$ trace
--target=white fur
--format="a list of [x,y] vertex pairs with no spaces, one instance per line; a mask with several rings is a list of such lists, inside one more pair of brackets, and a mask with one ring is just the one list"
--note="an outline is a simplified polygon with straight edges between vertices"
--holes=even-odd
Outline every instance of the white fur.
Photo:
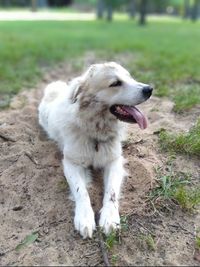
[[[104,169],[104,196],[99,223],[106,234],[120,226],[119,207],[118,201],[122,182],[125,172],[123,166],[123,159],[122,155],[121,142],[123,135],[123,124],[111,113],[109,109],[113,104],[136,105],[145,101],[142,92],[143,84],[135,81],[125,69],[116,63],[111,62],[109,63],[92,65],[83,75],[75,79],[69,84],[60,81],[54,82],[48,85],[45,90],[44,95],[39,107],[39,122],[51,138],[56,141],[63,152],[64,157],[63,161],[64,173],[69,185],[75,201],[75,216],[74,221],[75,229],[79,231],[83,238],[90,237],[95,229],[95,221],[94,216],[86,186],[86,182],[90,175],[88,169],[89,166]],[[109,87],[117,78],[123,81],[123,85],[116,87]]]

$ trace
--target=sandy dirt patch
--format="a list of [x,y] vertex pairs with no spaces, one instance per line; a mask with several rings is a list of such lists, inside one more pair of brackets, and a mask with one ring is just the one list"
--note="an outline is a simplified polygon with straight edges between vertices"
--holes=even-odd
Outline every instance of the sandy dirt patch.
[[[62,171],[61,160],[62,156],[55,143],[49,140],[38,124],[37,107],[42,95],[42,90],[48,82],[58,79],[66,80],[76,75],[69,66],[61,65],[46,76],[36,89],[22,92],[12,101],[10,110],[1,111],[0,122],[0,148],[1,152],[0,165],[0,211],[1,215],[0,224],[0,265],[69,265],[73,266],[82,265],[92,266],[104,264],[97,234],[95,234],[93,240],[82,240],[78,233],[74,232],[73,219],[73,203],[69,198],[69,190]],[[190,216],[184,213],[178,208],[170,213],[156,214],[152,215],[146,211],[146,196],[148,192],[155,184],[155,168],[165,165],[166,155],[160,153],[155,132],[161,128],[165,128],[175,132],[191,128],[200,112],[196,110],[186,115],[176,115],[172,112],[173,103],[166,99],[152,98],[140,107],[148,115],[149,123],[148,130],[142,131],[135,125],[128,125],[128,141],[124,143],[124,155],[128,160],[126,167],[129,173],[123,185],[120,212],[124,216],[129,215],[128,230],[122,233],[121,244],[116,246],[108,253],[110,262],[115,255],[117,264],[126,265],[199,265],[198,261],[194,260],[194,247],[195,227],[199,225],[198,214]],[[99,174],[95,175],[90,188],[90,193],[93,207],[96,211],[101,207],[102,195],[102,180]],[[176,159],[177,168],[191,170],[196,179],[199,174],[199,163],[195,160],[189,160],[181,156]],[[23,241],[25,237],[36,231],[40,236],[34,243],[18,251],[14,249]],[[147,248],[145,243],[139,236],[154,233],[156,242],[156,249],[152,251]]]

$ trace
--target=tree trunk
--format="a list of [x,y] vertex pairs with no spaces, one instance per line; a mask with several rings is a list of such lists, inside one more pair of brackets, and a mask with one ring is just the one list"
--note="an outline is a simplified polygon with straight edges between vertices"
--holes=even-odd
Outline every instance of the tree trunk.
[[31,10],[32,12],[36,12],[37,10],[37,0],[31,0]]
[[113,13],[113,8],[111,3],[110,2],[107,6],[107,19],[108,21],[112,21]]
[[190,15],[190,0],[184,0],[184,5],[183,18],[185,19],[189,17]]
[[140,0],[140,13],[139,24],[141,25],[145,25],[146,23],[146,14],[147,4],[147,0]]
[[102,19],[104,14],[104,9],[105,5],[104,0],[98,0],[97,5],[97,17],[98,19]]
[[129,5],[129,11],[128,9],[130,16],[130,17],[132,20],[135,16],[135,0],[130,0]]
[[11,6],[11,1],[10,0],[6,0],[5,3],[7,7]]
[[41,7],[47,7],[48,5],[48,1],[46,0],[38,0],[38,6]]
[[191,16],[191,20],[195,22],[197,20],[198,16],[198,10],[200,1],[198,0],[194,0],[194,3],[192,9]]

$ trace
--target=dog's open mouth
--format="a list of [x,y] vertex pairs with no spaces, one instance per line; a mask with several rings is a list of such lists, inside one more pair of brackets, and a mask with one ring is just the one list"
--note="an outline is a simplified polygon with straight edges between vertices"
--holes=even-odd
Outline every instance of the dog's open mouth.
[[143,129],[147,128],[147,120],[143,113],[137,108],[133,106],[119,105],[114,105],[110,107],[110,112],[118,118],[119,120],[130,123],[138,123],[139,127],[142,129]]

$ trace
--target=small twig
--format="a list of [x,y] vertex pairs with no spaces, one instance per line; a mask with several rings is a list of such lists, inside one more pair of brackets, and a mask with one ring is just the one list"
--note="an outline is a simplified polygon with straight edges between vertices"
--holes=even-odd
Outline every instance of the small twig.
[[153,163],[155,163],[155,160],[148,158],[144,159]]
[[29,152],[25,152],[25,155],[36,165],[38,165],[38,163],[32,156]]
[[[150,200],[150,202],[153,208],[153,213],[152,213],[147,216],[151,217],[155,215],[156,214],[157,214],[161,217],[165,217],[158,211],[158,208],[157,210],[153,202],[153,201]],[[156,201],[158,198],[157,196],[157,198]]]
[[142,144],[144,141],[142,138],[138,140],[134,142],[132,143],[134,144]]
[[104,265],[107,266],[111,266],[109,263],[107,251],[103,237],[102,233],[100,228],[98,226],[97,230],[99,242],[100,247],[101,251],[101,252],[103,256]]
[[62,218],[57,221],[53,221],[48,224],[52,225],[57,224],[58,225],[59,224],[67,221],[67,218]]
[[183,229],[182,230],[186,233],[192,235],[194,238],[195,235],[196,234],[188,230],[181,225],[179,224],[181,223],[177,223],[177,225],[173,224],[170,224],[170,226],[177,228]]
[[90,257],[98,252],[98,250],[94,251],[93,251],[89,253],[85,254],[84,253],[84,257]]
[[16,142],[16,139],[15,141],[12,137],[8,136],[4,135],[6,134],[0,133],[0,137],[4,140],[7,141]]
[[141,223],[137,220],[135,220],[138,225],[139,225],[150,234],[153,235],[154,235],[153,232],[144,226],[141,224],[143,223]]
[[105,244],[102,232],[99,226],[99,214],[96,214],[95,218],[96,222],[97,228],[98,239],[102,255],[103,256],[104,266],[112,266],[109,263],[107,249],[105,245]]

